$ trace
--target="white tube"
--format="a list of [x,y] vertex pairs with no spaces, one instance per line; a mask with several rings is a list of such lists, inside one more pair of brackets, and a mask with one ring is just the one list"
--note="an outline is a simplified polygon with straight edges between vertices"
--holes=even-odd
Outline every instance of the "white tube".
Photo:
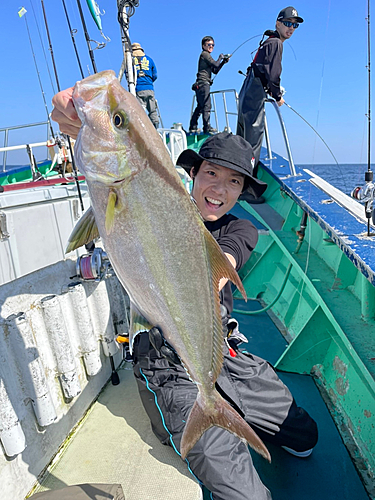
[[42,308],[45,325],[49,336],[51,340],[51,345],[53,349],[57,365],[57,368],[60,375],[60,381],[65,397],[69,399],[76,397],[81,391],[80,385],[73,354],[68,334],[66,328],[59,300],[56,295],[50,295],[41,299]]
[[87,293],[88,299],[88,304],[93,322],[93,326],[97,336],[103,340],[103,351],[106,356],[112,356],[117,353],[119,348],[115,340],[115,334],[111,309],[106,286],[106,281],[103,280],[99,282],[85,282],[85,286],[91,293]]
[[83,355],[86,371],[88,376],[95,376],[101,369],[102,365],[99,354],[97,337],[96,338],[89,311],[85,290],[81,283],[75,282],[68,285],[70,301],[71,299],[72,311],[75,319],[75,323],[77,330],[78,337],[80,340],[80,348]]
[[10,401],[4,384],[3,377],[0,377],[0,438],[7,456],[11,457],[20,453],[26,448],[26,443],[25,436],[16,414]]
[[36,343],[25,312],[17,315],[13,315],[7,318],[8,327],[10,330],[14,328],[16,334],[21,335],[22,353],[20,353],[20,358],[24,357],[24,364],[22,368],[28,371],[27,377],[28,383],[28,396],[30,397],[37,420],[40,426],[48,426],[56,420],[57,416],[47,383],[43,365],[41,361]]

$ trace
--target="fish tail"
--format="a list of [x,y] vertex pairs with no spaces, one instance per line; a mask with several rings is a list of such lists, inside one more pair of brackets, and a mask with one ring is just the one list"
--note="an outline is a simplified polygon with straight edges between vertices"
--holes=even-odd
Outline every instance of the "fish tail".
[[271,463],[271,458],[266,446],[255,432],[237,412],[220,395],[216,390],[209,396],[210,400],[209,404],[205,403],[205,398],[199,393],[188,418],[181,440],[180,452],[183,460],[206,430],[213,426],[217,426],[225,429],[234,434],[242,440],[247,442],[252,448]]

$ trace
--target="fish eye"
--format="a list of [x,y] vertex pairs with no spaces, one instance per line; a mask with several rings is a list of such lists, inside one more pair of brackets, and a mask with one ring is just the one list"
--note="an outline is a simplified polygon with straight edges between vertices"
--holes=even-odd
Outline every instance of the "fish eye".
[[123,129],[127,127],[129,122],[126,114],[118,111],[116,111],[113,116],[113,123],[115,127],[119,129]]

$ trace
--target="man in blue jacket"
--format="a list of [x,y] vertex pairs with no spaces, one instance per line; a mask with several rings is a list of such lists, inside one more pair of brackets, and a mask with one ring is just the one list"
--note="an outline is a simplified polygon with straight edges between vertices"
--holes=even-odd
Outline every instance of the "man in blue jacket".
[[157,70],[154,61],[148,56],[146,56],[143,49],[139,43],[132,43],[132,50],[134,59],[134,63],[137,70],[137,74],[136,95],[145,110],[147,110],[149,117],[156,129],[159,125],[159,120],[156,107],[153,82],[157,79]]

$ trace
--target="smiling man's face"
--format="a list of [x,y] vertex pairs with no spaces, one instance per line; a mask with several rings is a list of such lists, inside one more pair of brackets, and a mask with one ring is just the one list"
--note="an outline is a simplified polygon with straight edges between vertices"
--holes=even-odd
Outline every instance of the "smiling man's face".
[[215,221],[224,215],[233,208],[244,186],[244,175],[234,170],[207,161],[203,161],[196,176],[193,169],[194,183],[191,195],[195,200],[204,220],[207,221]]

